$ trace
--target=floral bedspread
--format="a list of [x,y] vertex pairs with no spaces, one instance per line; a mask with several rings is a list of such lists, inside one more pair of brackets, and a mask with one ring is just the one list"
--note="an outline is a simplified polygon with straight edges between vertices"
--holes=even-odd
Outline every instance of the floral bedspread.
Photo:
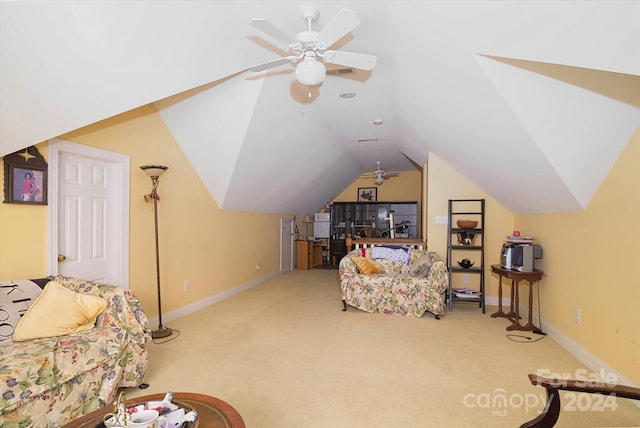
[[[439,317],[447,312],[445,301],[445,292],[448,288],[448,275],[446,264],[440,259],[436,253],[413,249],[410,253],[411,263],[415,262],[422,254],[428,253],[431,258],[431,266],[426,276],[410,276],[410,265],[392,260],[381,259],[377,261],[385,268],[385,273],[381,274],[366,275],[359,272],[356,265],[350,257],[363,255],[361,249],[351,251],[342,259],[339,266],[339,274],[341,285],[342,297],[346,304],[370,313],[385,313],[408,316],[421,317],[427,311]],[[364,257],[371,257],[371,249],[367,248]]]
[[76,418],[112,402],[119,387],[138,386],[143,382],[147,364],[147,352],[144,344],[151,338],[148,320],[139,302],[130,290],[109,285],[58,276],[54,280],[77,292],[99,296],[108,301],[107,308],[99,315],[94,329],[57,337],[36,339],[22,342],[12,342],[0,347],[0,428],[27,427],[58,427]]

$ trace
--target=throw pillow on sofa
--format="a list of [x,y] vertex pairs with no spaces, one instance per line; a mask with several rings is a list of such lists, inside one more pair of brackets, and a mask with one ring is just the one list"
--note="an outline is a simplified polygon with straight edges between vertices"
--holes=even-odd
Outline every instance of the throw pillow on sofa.
[[387,259],[397,261],[409,265],[410,261],[410,252],[409,248],[401,246],[377,246],[372,249],[372,259]]
[[42,292],[43,284],[42,286],[34,280],[19,280],[15,281],[0,281],[0,345],[4,342],[11,342],[15,329],[23,316],[31,305]]
[[431,256],[428,252],[422,255],[411,264],[410,271],[410,275],[415,277],[422,276],[426,276],[428,273],[432,263]]
[[50,281],[38,297],[29,308],[16,327],[13,337],[14,341],[21,341],[38,338],[59,336],[75,332],[83,331],[93,328],[98,315],[103,312],[107,305],[106,301],[99,297],[77,293],[54,281]]
[[378,263],[374,260],[370,258],[364,257],[352,257],[352,259],[356,265],[360,273],[369,275],[372,274],[378,274],[385,273],[385,269]]

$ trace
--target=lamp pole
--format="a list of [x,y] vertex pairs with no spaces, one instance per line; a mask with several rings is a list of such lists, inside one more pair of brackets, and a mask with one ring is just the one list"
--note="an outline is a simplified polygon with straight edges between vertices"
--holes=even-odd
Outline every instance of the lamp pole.
[[158,217],[157,200],[158,200],[156,192],[158,178],[157,176],[152,178],[154,185],[154,192],[153,196],[154,210],[155,238],[156,264],[157,290],[158,302],[159,324],[158,329],[152,332],[152,338],[161,338],[170,336],[173,332],[171,330],[163,326],[162,317],[161,290],[160,270],[159,247]]
[[163,166],[148,165],[139,167],[142,169],[151,177],[152,183],[152,191],[149,196],[153,201],[154,216],[155,238],[156,270],[158,307],[159,321],[158,329],[151,332],[152,339],[164,338],[169,336],[172,334],[172,330],[163,326],[162,317],[161,290],[160,268],[159,249],[158,205],[157,204],[159,197],[157,193],[157,187],[159,183],[159,176],[169,167]]

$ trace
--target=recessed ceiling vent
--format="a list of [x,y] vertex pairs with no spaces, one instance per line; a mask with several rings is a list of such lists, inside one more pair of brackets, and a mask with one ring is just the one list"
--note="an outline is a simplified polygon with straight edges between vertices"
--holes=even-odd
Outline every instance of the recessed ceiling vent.
[[367,138],[365,139],[359,139],[356,141],[361,142],[376,142],[379,140],[376,138]]
[[329,74],[338,75],[349,74],[354,72],[354,69],[352,68],[337,68],[339,69],[327,70],[327,72],[325,73]]

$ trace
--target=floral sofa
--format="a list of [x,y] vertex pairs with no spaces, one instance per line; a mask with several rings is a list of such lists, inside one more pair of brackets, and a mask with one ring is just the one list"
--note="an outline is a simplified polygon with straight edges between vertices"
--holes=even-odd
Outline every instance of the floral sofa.
[[384,313],[417,317],[421,317],[426,311],[434,314],[436,319],[446,314],[445,293],[448,288],[448,274],[446,265],[435,252],[410,248],[400,249],[394,248],[396,254],[402,256],[389,258],[384,253],[376,254],[378,247],[355,249],[342,258],[339,265],[339,272],[344,310],[346,310],[348,305],[370,313]]
[[[29,297],[28,281],[0,281],[0,320],[9,319],[18,311],[18,325],[0,321],[0,424],[0,428],[27,427],[58,427],[76,418],[113,402],[119,388],[139,386],[143,383],[147,362],[146,342],[151,338],[148,320],[139,302],[131,290],[105,284],[57,276]],[[19,332],[24,335],[25,330],[20,324],[35,317],[36,307],[44,306],[45,294],[48,299],[55,284],[58,291],[83,304],[89,298],[100,303],[92,324],[70,333],[50,337],[16,338]],[[58,305],[58,312],[51,317],[56,321],[47,322],[42,330],[45,335],[60,316],[72,312],[66,300],[48,300]]]

